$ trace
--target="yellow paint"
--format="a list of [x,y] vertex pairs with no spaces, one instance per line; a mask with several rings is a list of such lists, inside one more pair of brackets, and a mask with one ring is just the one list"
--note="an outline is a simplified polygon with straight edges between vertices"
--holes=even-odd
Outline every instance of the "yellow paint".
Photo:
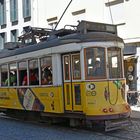
[[[86,102],[86,106],[83,111],[85,113],[88,115],[100,115],[115,114],[124,112],[128,112],[128,109],[127,111],[125,106],[127,105],[127,104],[123,97],[122,98],[122,93],[123,87],[118,88],[116,84],[112,81],[107,82],[105,81],[103,82],[91,82],[85,83],[85,87],[86,87],[85,91],[86,95],[85,102]],[[103,110],[104,108],[108,110],[111,108],[113,109],[113,112],[104,113]],[[95,88],[93,89],[87,88],[86,85],[91,85],[89,84],[94,84],[95,86]],[[105,88],[107,92],[109,91],[109,97],[105,98]],[[125,80],[123,80],[121,81],[122,85],[125,84]],[[125,85],[124,86],[125,88]],[[109,89],[108,88],[109,86]]]
[[[83,101],[82,87],[83,87],[81,82],[76,82],[74,83],[66,83],[64,84],[64,88],[65,104],[65,110],[72,111],[79,111],[83,112],[83,105],[84,99]],[[80,93],[76,93],[76,86],[79,90],[77,91]]]
[[[32,108],[34,107],[32,107],[35,101],[36,98],[38,103],[39,101],[40,103],[40,104],[44,106],[44,112],[49,112],[62,113],[64,112],[63,101],[63,96],[62,87],[42,87],[38,88],[32,88],[24,90],[27,92],[20,92],[25,95],[22,97],[23,101],[21,103],[18,96],[18,94],[17,89],[9,88],[0,88],[0,106],[1,108],[5,108],[22,109],[31,110],[40,111]],[[23,90],[23,89],[24,88],[20,89]]]
[[[89,116],[104,115],[110,115],[125,112],[129,112],[130,110],[126,108],[127,103],[126,102],[123,97],[124,90],[125,80],[122,80],[118,82],[118,86],[115,82],[111,81],[85,82],[65,83],[64,86],[64,94],[63,91],[63,87],[39,87],[27,89],[24,90],[23,87],[21,90],[12,88],[0,88],[0,108],[7,108],[32,110],[39,111],[57,113],[64,113],[64,111],[69,111],[74,112],[79,111]],[[108,111],[110,107],[111,108],[113,109],[113,112],[109,112],[109,111],[106,113],[102,111],[105,107]],[[20,96],[17,95],[20,93]],[[108,93],[109,91],[109,94],[105,94]]]

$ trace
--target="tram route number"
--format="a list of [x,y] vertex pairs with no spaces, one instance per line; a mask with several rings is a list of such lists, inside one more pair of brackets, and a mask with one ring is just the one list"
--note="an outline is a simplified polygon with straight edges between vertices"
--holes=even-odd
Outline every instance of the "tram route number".
[[86,94],[86,96],[96,96],[96,91],[87,91]]

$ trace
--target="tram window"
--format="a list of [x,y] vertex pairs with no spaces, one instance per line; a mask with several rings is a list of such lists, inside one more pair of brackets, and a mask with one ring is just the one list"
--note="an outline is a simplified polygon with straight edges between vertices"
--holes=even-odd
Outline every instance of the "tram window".
[[70,57],[68,56],[64,56],[64,76],[65,80],[70,80]]
[[75,79],[81,79],[81,72],[80,59],[80,54],[76,54],[72,55],[72,65],[73,75],[73,79],[77,80]]
[[106,74],[105,61],[105,49],[100,47],[93,47],[89,48],[86,48],[85,51],[85,65],[86,79],[91,79],[95,78],[93,79],[100,78],[105,78]]
[[8,65],[4,64],[6,65],[1,65],[1,86],[6,86],[5,82],[8,78]]
[[39,76],[38,63],[38,59],[33,59],[29,61],[29,85],[39,85]]
[[10,69],[9,80],[10,86],[16,86],[17,84],[17,64],[15,63],[13,63],[9,65]]
[[53,83],[52,78],[52,57],[50,56],[45,57],[41,58],[41,84],[44,85],[51,85]]
[[75,97],[75,104],[77,105],[81,105],[81,94],[80,85],[78,84],[76,85],[74,85],[74,89]]
[[114,47],[112,48],[108,48],[108,56],[109,70],[109,77],[112,78],[121,78],[122,76],[122,64],[121,49],[119,48]]
[[27,62],[25,61],[20,62],[18,63],[19,67],[19,83],[20,87],[22,85],[29,85],[26,83],[28,83],[27,79],[25,80],[26,75],[27,77]]

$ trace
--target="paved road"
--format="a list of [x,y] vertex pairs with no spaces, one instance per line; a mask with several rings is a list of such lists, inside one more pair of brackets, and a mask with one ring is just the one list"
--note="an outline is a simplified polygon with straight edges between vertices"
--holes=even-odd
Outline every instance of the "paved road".
[[1,118],[0,121],[0,140],[106,140],[107,137],[108,139],[108,140],[116,140],[112,138],[109,139],[109,136],[108,135],[105,139],[104,135],[99,133],[83,130],[74,129],[61,127],[57,126],[45,126],[34,124],[21,122],[19,121],[12,120]]
[[131,116],[133,118],[135,118],[140,119],[140,107],[135,106],[131,106],[132,111]]
[[[76,129],[68,128],[60,126],[44,125],[35,124],[26,122],[17,121],[12,119],[0,118],[0,140],[131,140],[135,139],[136,140],[140,140],[140,119],[136,118],[133,120],[133,125],[130,127],[126,129],[117,131],[116,132],[104,133],[95,132],[87,130]],[[133,110],[132,114],[134,117],[136,113],[139,113],[136,115],[140,115],[140,112],[135,112]]]
[[[25,123],[23,122],[1,118],[0,121],[0,140],[119,140],[124,139],[128,140],[133,140],[134,137],[136,139],[134,140],[139,140],[140,138],[140,120],[139,122],[135,121],[134,120],[133,125],[130,129],[130,132],[123,130],[111,133],[107,133],[107,134],[90,131],[86,130],[74,129],[64,127],[54,126],[46,126],[35,124],[33,124],[25,122]],[[133,136],[134,131],[133,131],[134,129],[137,134],[138,135]],[[127,137],[127,138],[124,137],[128,136]],[[130,133],[131,131],[131,135]]]

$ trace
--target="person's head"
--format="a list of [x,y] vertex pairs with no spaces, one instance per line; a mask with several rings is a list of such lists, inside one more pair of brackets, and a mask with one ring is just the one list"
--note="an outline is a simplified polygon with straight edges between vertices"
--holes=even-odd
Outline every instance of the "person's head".
[[99,67],[100,67],[100,61],[96,60],[98,61],[95,61],[95,65]]
[[10,76],[14,75],[12,74],[14,73],[10,72]]
[[14,71],[10,71],[10,76],[16,75],[15,74],[15,72]]

